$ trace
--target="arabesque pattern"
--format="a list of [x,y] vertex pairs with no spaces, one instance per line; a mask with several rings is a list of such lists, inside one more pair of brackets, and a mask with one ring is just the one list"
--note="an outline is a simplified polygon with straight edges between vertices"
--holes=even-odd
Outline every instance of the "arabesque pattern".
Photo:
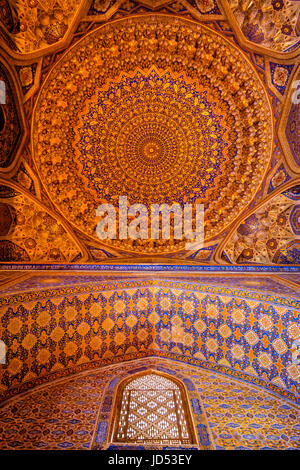
[[[42,88],[35,109],[33,120],[33,153],[40,175],[54,204],[73,225],[87,235],[96,239],[96,209],[100,203],[111,203],[117,207],[119,196],[127,195],[128,201],[146,204],[172,202],[205,203],[205,233],[207,240],[221,233],[239,214],[254,196],[270,158],[272,134],[270,107],[262,85],[250,63],[240,51],[222,37],[206,27],[182,20],[158,15],[154,17],[125,19],[96,30],[85,37],[69,50],[52,70]],[[106,244],[136,253],[160,253],[182,249],[182,243],[173,239],[156,242],[150,237],[146,240],[105,240]]]
[[292,345],[300,336],[299,321],[299,301],[294,301],[293,305],[287,305],[287,299],[250,293],[236,292],[223,288],[204,287],[183,282],[161,281],[128,281],[126,286],[116,288],[107,284],[87,286],[86,293],[70,294],[70,288],[66,287],[68,295],[49,290],[50,297],[45,297],[46,289],[37,300],[35,293],[28,293],[19,298],[18,294],[1,298],[1,335],[8,348],[7,365],[2,368],[1,384],[4,394],[11,395],[42,380],[46,380],[80,370],[113,362],[156,354],[194,363],[232,375],[274,391],[293,400],[299,400],[299,385],[300,373],[299,366],[292,362]]

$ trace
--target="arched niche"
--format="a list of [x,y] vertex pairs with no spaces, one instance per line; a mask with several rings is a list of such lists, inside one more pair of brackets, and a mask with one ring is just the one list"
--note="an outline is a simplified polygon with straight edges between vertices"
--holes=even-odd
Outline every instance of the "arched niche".
[[[211,438],[206,417],[197,391],[192,381],[175,373],[157,369],[147,368],[141,368],[136,370],[132,370],[129,376],[124,374],[115,377],[108,385],[104,394],[98,417],[92,448],[95,449],[116,449],[120,448],[139,449],[164,449],[175,448],[204,449],[209,450],[215,448]],[[120,439],[116,438],[116,432],[118,432],[118,422],[122,408],[122,400],[125,392],[136,379],[150,384],[149,377],[152,374],[163,380],[172,382],[173,391],[177,390],[180,397],[181,406],[189,436],[185,443],[179,443],[172,442],[166,438],[163,442],[159,443],[159,439],[155,442],[146,442],[142,439],[138,440],[131,439],[127,443],[125,439]]]
[[117,444],[121,443],[139,445],[165,445],[172,446],[197,444],[197,441],[187,394],[184,385],[180,380],[157,371],[151,370],[134,375],[122,381],[117,388],[110,432],[111,442]]

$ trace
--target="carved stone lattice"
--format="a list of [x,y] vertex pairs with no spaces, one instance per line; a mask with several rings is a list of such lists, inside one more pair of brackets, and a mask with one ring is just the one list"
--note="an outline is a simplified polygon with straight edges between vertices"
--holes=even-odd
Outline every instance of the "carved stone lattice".
[[188,444],[192,442],[189,432],[180,389],[174,382],[163,377],[153,374],[148,374],[130,382],[125,388],[123,392],[119,421],[116,428],[115,437],[116,442],[163,444],[173,445],[182,444]]

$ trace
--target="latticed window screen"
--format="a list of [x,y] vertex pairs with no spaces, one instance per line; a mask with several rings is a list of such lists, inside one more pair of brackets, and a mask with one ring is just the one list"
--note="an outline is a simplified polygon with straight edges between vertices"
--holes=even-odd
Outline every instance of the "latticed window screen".
[[131,381],[124,389],[122,399],[120,413],[115,433],[115,441],[119,442],[159,444],[188,444],[192,442],[187,423],[187,419],[182,399],[180,388],[171,380],[159,375],[153,374],[147,374]]

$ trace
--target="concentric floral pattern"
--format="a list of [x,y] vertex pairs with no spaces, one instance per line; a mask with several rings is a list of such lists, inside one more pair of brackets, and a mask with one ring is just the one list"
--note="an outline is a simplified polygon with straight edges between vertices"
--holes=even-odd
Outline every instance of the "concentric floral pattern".
[[[130,192],[132,202],[166,202],[170,204],[174,201],[181,201],[183,192],[187,189],[186,178],[192,192],[205,197],[207,190],[215,186],[215,178],[221,174],[221,164],[226,160],[222,154],[227,146],[222,139],[225,130],[221,123],[223,116],[216,116],[214,112],[215,103],[209,103],[205,97],[207,93],[198,94],[194,86],[187,85],[184,79],[173,79],[169,73],[161,76],[154,70],[147,77],[139,72],[132,78],[122,78],[119,83],[111,85],[105,93],[100,92],[96,103],[90,106],[89,113],[83,117],[84,124],[79,126],[80,141],[78,146],[84,174],[91,182],[91,187],[100,193],[104,193],[104,181],[108,182],[109,192],[106,187],[106,199],[113,202],[120,195]],[[117,185],[111,182],[109,173],[113,165]],[[199,158],[203,165],[199,168]],[[218,158],[219,166],[214,165]],[[193,106],[196,112],[192,115]],[[91,168],[96,168],[92,174]],[[175,187],[174,182],[175,177],[177,182]],[[163,200],[161,194],[167,197]]]
[[[96,239],[96,209],[100,203],[117,202],[120,195],[127,195],[129,202],[149,204],[157,202],[204,203],[206,211],[206,240],[215,237],[231,224],[253,197],[261,182],[270,156],[272,133],[272,124],[269,105],[263,87],[249,62],[230,42],[211,30],[188,21],[158,15],[121,20],[92,32],[72,47],[54,67],[43,86],[34,112],[33,129],[33,153],[42,179],[55,205],[71,223],[87,235]],[[157,244],[147,240],[129,240],[104,241],[127,250],[144,253],[174,251],[182,247],[182,241],[164,240]]]

